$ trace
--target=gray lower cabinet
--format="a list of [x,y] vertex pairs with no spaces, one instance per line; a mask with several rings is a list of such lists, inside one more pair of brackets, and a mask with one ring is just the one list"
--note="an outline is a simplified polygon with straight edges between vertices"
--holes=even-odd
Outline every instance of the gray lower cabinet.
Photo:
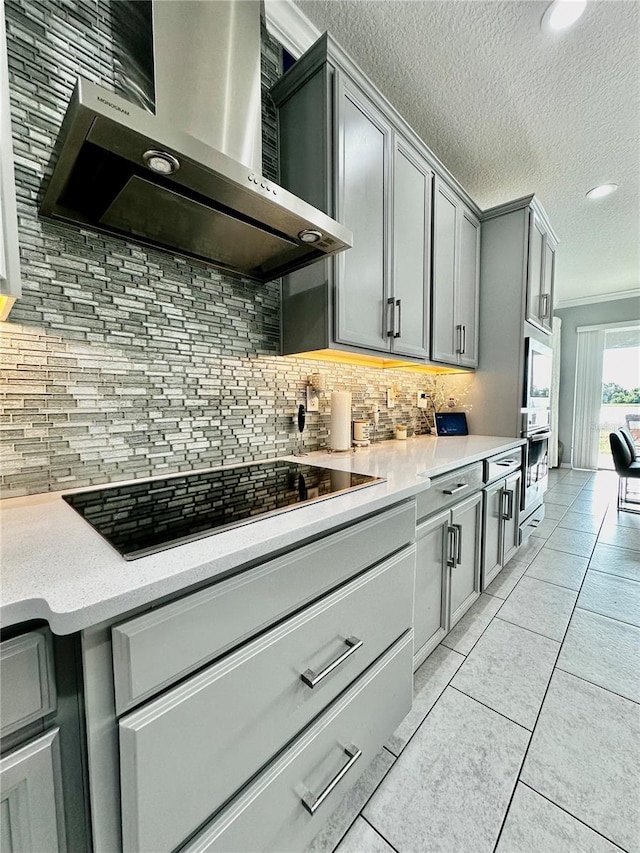
[[305,849],[348,790],[359,778],[386,740],[410,710],[412,702],[412,632],[408,631],[264,771],[191,842],[184,847],[182,853],[204,853],[210,851],[225,853],[245,853],[249,851],[299,851]]
[[54,711],[56,706],[56,696],[50,636],[47,630],[41,629],[8,639],[0,643],[0,714],[1,734],[3,739]]
[[513,556],[518,548],[519,510],[521,491],[521,472],[515,472],[506,478],[493,483],[484,490],[483,533],[483,551],[482,590],[486,588]]
[[171,851],[190,835],[286,743],[297,734],[411,626],[415,560],[415,548],[409,547],[208,669],[121,720],[120,733],[123,845],[126,853]]
[[[204,589],[143,612],[85,639],[86,655],[94,648],[91,685],[86,689],[90,772],[94,785],[94,836],[112,839],[116,826],[122,826],[122,842],[113,845],[125,853],[159,853],[177,850],[302,850],[411,708],[416,501],[408,500]],[[95,668],[99,660],[102,674],[98,691]],[[105,718],[111,720],[107,746]]]
[[431,357],[433,361],[473,368],[478,366],[478,338],[480,250],[480,222],[443,180],[436,176],[434,188],[433,241],[432,334]]
[[431,516],[417,525],[416,537],[416,579],[414,605],[414,628],[415,640],[414,669],[420,665],[445,635],[458,622],[480,594],[482,493],[478,491],[455,504],[449,509]]
[[450,512],[447,510],[418,525],[416,533],[416,576],[414,606],[414,641],[415,645],[414,666],[419,666],[433,650],[447,632],[448,615],[447,610],[447,585],[448,569],[446,563],[446,554],[447,532],[450,522]]
[[451,526],[449,530],[450,545],[447,562],[450,569],[450,586],[448,608],[448,629],[451,630],[473,603],[480,596],[480,575],[482,494],[477,493],[456,505],[451,511]]
[[5,853],[54,853],[66,850],[61,797],[59,748],[58,740],[59,728],[54,729],[5,755],[0,761],[0,849]]

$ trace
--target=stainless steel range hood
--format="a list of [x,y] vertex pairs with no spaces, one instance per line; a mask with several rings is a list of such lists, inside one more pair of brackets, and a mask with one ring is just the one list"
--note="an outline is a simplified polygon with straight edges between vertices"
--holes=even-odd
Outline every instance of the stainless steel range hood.
[[[260,0],[160,0],[151,4],[137,0],[132,9],[149,8],[153,35],[152,67],[140,79],[149,79],[154,91],[142,92],[136,79],[123,88],[126,99],[79,77],[54,150],[54,170],[46,186],[40,210],[42,215],[75,223],[190,256],[265,282],[351,246],[352,234],[339,223],[261,175],[260,64]],[[127,0],[120,0],[115,6],[126,10]]]

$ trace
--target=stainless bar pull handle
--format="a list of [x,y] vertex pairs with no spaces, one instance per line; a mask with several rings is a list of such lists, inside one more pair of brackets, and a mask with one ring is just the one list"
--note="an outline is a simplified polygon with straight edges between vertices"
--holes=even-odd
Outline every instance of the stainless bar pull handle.
[[447,530],[447,557],[446,562],[448,566],[453,568],[456,564],[456,531],[455,526],[448,525]]
[[397,299],[395,303],[398,310],[398,331],[394,335],[395,338],[400,338],[402,331],[402,320],[401,303],[401,299]]
[[507,461],[500,461],[496,463],[497,466],[508,467],[512,466],[510,465],[516,464],[515,460],[509,460]]
[[456,565],[460,565],[462,561],[462,526],[459,524],[454,524],[453,526],[456,532]]
[[352,744],[344,747],[344,753],[350,758],[347,762],[332,779],[324,790],[320,794],[316,795],[310,792],[300,799],[302,804],[309,814],[313,815],[322,803],[330,794],[335,788],[346,774],[361,756],[363,752]]
[[457,339],[456,352],[458,354],[462,354],[462,325],[456,325],[455,330],[456,328],[456,335]]
[[462,328],[462,341],[461,345],[460,354],[465,354],[466,352],[466,325],[462,325],[461,330]]
[[505,520],[512,520],[514,513],[514,490],[510,489],[506,489],[507,501],[507,516]]
[[510,517],[508,508],[509,504],[509,490],[502,489],[500,495],[500,516],[502,520],[509,520]]
[[469,488],[469,483],[461,483],[456,485],[456,487],[449,489],[443,489],[443,494],[448,495],[454,495],[463,490]]
[[390,296],[387,300],[387,308],[388,320],[387,337],[395,337],[395,331],[394,327],[395,321],[395,300]]
[[550,293],[542,293],[540,296],[540,319],[549,319],[549,313]]
[[363,646],[363,641],[354,636],[350,636],[344,641],[348,648],[318,673],[308,669],[300,676],[302,681],[310,687],[314,687],[334,670],[344,662],[360,648]]

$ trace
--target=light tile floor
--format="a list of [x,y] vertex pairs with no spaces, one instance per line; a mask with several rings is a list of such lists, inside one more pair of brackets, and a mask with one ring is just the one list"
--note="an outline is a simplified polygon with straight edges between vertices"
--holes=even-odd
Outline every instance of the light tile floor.
[[314,842],[310,850],[340,853],[602,853],[640,853],[640,517],[615,511],[617,477],[609,472],[590,473],[559,469],[551,472],[547,519],[459,623],[414,675],[414,708]]

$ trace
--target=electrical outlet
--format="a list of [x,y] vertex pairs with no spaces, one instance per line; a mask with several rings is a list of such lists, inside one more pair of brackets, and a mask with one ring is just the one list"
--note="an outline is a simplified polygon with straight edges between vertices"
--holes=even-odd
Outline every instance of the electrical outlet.
[[386,392],[386,396],[387,408],[391,409],[395,407],[395,394],[393,388],[388,388]]
[[417,391],[417,400],[416,404],[419,409],[427,409],[430,398],[430,393],[423,391]]

